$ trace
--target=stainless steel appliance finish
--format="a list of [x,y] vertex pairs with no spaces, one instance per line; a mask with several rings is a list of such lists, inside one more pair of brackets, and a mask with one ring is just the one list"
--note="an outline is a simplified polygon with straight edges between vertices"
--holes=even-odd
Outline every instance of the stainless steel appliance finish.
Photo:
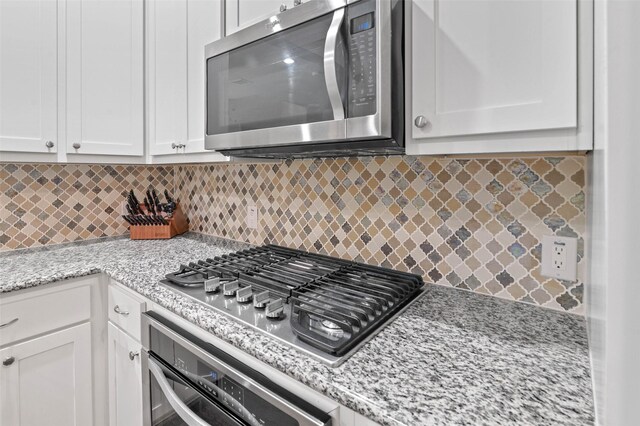
[[[249,326],[331,366],[338,366],[397,316],[422,293],[424,284],[420,276],[276,246],[268,245],[196,262],[181,266],[179,271],[168,275],[161,285]],[[207,288],[207,282],[222,280],[235,291],[226,293],[217,286]]]
[[296,157],[395,154],[404,153],[404,72],[403,49],[403,2],[398,0],[310,0],[290,10],[286,10],[254,25],[208,45],[205,49],[206,70],[205,147],[231,156],[262,158],[292,158]]
[[273,382],[263,374],[243,364],[210,343],[202,341],[154,312],[147,312],[142,317],[142,341],[145,353],[142,359],[144,399],[144,426],[192,425],[197,426],[217,425],[226,426],[332,426],[331,416]]

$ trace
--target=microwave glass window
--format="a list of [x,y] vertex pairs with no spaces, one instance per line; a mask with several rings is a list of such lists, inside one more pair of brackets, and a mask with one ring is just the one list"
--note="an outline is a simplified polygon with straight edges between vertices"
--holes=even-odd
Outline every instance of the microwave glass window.
[[374,25],[374,13],[373,12],[351,19],[351,34],[354,34],[372,29]]
[[[333,113],[325,80],[324,69],[324,50],[326,37],[333,15],[328,14],[308,23],[282,31],[207,60],[207,135],[213,135],[333,120]],[[346,54],[344,46],[344,37],[340,37],[336,61],[336,68],[339,81],[346,82]]]

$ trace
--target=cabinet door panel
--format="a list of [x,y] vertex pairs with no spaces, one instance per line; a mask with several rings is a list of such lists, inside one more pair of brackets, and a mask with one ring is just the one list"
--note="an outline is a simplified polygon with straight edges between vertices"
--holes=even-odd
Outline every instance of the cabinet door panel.
[[87,425],[92,423],[91,338],[91,325],[87,323],[8,347],[0,351],[0,358],[4,360],[11,357],[16,360],[10,365],[0,367],[0,400],[1,404],[0,419],[1,424],[20,426],[43,425]]
[[[108,328],[109,352],[109,387],[110,409],[110,426],[141,426],[143,417],[141,363],[142,350],[141,345],[109,321]],[[131,359],[130,354],[137,354]]]
[[266,18],[271,15],[279,13],[280,5],[284,4],[288,7],[292,7],[292,1],[288,0],[226,0],[225,4],[226,18],[225,16],[226,31],[226,35],[229,35],[256,22]]
[[[122,0],[115,2],[87,0],[69,0],[67,7],[67,152],[71,154],[143,155],[143,0]],[[76,149],[73,145],[80,143],[80,148]]]
[[166,0],[164,1],[154,1],[147,3],[148,41],[148,110],[150,150],[151,155],[174,154],[178,152],[170,145],[184,143],[187,131],[186,127],[187,113],[187,0]]
[[413,138],[422,138],[577,127],[577,4],[575,0],[546,1],[542,0],[509,1],[499,0],[449,1],[435,0],[414,0],[412,16],[412,47],[413,118],[423,114],[431,124],[421,128],[412,125]]
[[[159,2],[150,2],[147,11],[147,77],[148,133],[149,153],[154,156],[176,154],[186,154],[209,153],[201,159],[208,162],[229,161],[223,155],[204,150],[204,105],[205,99],[204,66],[204,45],[221,38],[221,31],[222,0],[168,0]],[[174,145],[184,145],[176,150]]]
[[[57,1],[47,0],[2,0],[0,4],[0,151],[56,153],[57,147]],[[45,145],[49,140],[54,144],[50,149]]]
[[205,97],[205,86],[204,81],[205,77],[204,46],[209,43],[221,38],[221,25],[217,25],[221,20],[221,3],[217,0],[188,0],[188,25],[187,46],[188,50],[187,59],[188,72],[187,77],[187,96],[188,100],[187,111],[187,132],[185,152],[190,153],[204,152],[204,136],[205,130],[204,119]]

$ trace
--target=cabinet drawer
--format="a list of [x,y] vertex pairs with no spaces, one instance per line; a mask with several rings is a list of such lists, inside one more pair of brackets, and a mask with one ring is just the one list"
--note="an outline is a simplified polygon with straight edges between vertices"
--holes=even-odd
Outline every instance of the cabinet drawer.
[[79,287],[49,291],[44,294],[36,294],[32,297],[22,298],[15,301],[8,300],[0,302],[0,347],[12,342],[37,335],[90,319],[91,313],[90,286],[84,286]]
[[145,311],[145,302],[128,293],[126,290],[121,289],[115,285],[111,284],[108,289],[108,304],[109,320],[114,324],[118,326],[131,336],[139,341],[141,337],[141,313]]

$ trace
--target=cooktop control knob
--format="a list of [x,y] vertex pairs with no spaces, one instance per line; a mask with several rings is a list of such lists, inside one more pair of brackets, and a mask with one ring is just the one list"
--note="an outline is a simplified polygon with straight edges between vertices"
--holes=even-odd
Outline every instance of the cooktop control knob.
[[223,284],[223,292],[224,296],[235,296],[235,295],[239,288],[239,284],[237,280],[235,280]]
[[251,286],[247,286],[237,290],[236,295],[236,299],[238,303],[247,303],[251,302],[253,293],[252,287]]
[[254,298],[254,307],[257,309],[264,309],[266,306],[270,298],[268,289],[266,290],[256,294]]
[[206,293],[215,293],[219,291],[219,289],[221,282],[219,277],[214,277],[216,278],[206,279],[204,282],[204,289]]
[[267,304],[265,309],[265,313],[267,318],[273,320],[278,320],[284,318],[284,303],[282,298],[278,298]]

